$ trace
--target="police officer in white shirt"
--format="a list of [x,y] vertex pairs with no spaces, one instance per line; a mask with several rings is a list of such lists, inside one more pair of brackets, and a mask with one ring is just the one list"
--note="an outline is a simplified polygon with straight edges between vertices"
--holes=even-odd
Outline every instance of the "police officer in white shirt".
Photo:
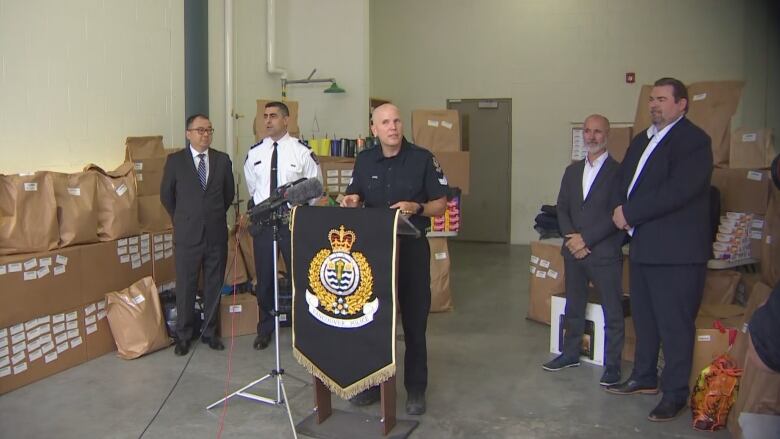
[[[276,188],[303,178],[321,178],[316,155],[298,139],[290,136],[287,131],[288,127],[289,109],[283,102],[270,102],[265,105],[263,117],[268,136],[250,148],[244,166],[244,172],[249,193],[255,205],[259,204],[273,194]],[[268,347],[274,330],[274,322],[271,313],[274,303],[273,242],[272,229],[264,226],[254,238],[253,245],[256,272],[258,279],[256,291],[260,312],[260,320],[257,327],[258,334],[253,343],[254,348],[259,350]],[[291,267],[290,260],[291,249],[290,232],[287,227],[280,227],[278,231],[279,235],[279,247],[287,267]]]

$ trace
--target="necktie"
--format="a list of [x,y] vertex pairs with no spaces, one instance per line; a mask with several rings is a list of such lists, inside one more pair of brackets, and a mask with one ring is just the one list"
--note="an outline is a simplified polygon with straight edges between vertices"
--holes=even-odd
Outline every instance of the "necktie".
[[198,175],[202,188],[205,190],[207,182],[207,173],[205,159],[205,153],[200,153],[197,157],[199,158],[199,162],[197,170]]
[[270,188],[269,196],[273,194],[274,190],[278,187],[277,170],[277,164],[278,160],[277,153],[277,149],[278,143],[274,141],[273,146],[273,150],[271,158]]

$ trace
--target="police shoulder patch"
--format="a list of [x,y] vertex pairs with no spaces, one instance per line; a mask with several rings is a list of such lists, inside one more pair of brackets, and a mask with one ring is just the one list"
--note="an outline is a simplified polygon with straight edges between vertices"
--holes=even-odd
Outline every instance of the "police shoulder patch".
[[310,154],[311,157],[315,163],[315,164],[319,165],[320,164],[318,158],[316,154],[312,151]]

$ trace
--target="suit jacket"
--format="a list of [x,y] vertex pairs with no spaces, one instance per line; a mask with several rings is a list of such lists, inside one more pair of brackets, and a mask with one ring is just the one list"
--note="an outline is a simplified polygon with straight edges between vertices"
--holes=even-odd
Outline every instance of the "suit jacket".
[[233,200],[235,189],[231,160],[227,154],[213,149],[209,149],[208,163],[209,167],[208,179],[205,191],[201,186],[189,146],[182,150],[169,155],[165,164],[160,191],[160,199],[173,221],[176,244],[197,244],[204,238],[211,243],[227,243],[227,222],[226,213]]
[[710,259],[712,234],[710,223],[710,183],[713,161],[710,138],[704,131],[684,117],[671,128],[650,156],[636,182],[631,195],[626,195],[641,156],[649,142],[645,131],[640,132],[632,141],[620,168],[621,178],[620,194],[624,214],[628,224],[635,227],[631,243],[630,256],[632,262],[651,264],[680,264],[703,263]]
[[[580,233],[591,253],[587,258],[594,262],[610,262],[619,261],[622,257],[622,245],[625,233],[617,228],[612,221],[613,210],[620,203],[617,191],[619,164],[609,155],[603,164],[592,185],[587,197],[583,199],[582,180],[586,159],[570,165],[566,168],[562,180],[557,203],[558,221],[561,234]],[[564,245],[561,252],[564,258],[576,259]]]

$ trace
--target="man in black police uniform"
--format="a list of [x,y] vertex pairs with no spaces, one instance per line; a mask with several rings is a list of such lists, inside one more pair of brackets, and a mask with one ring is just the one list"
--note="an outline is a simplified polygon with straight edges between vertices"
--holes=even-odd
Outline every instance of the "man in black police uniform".
[[[417,228],[424,232],[430,224],[429,217],[442,215],[446,208],[447,181],[436,159],[429,151],[408,142],[402,137],[402,124],[398,108],[390,104],[384,104],[373,110],[371,132],[381,141],[381,147],[366,150],[357,157],[351,182],[341,203],[341,207],[384,207],[401,210]],[[425,392],[427,385],[427,362],[426,333],[427,319],[431,303],[430,278],[430,249],[427,239],[424,235],[418,238],[403,236],[399,238],[398,301],[400,306],[406,349],[404,364],[404,382],[407,393],[406,412],[411,415],[419,415],[425,413]],[[367,405],[379,400],[379,389],[375,387],[356,396],[351,402],[356,405]]]

